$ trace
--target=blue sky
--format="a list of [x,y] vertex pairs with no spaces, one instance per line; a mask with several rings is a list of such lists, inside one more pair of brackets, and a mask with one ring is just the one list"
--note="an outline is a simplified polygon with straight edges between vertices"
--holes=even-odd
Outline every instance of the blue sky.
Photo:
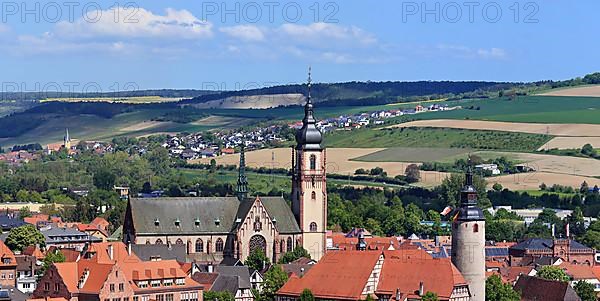
[[314,80],[318,82],[405,80],[470,80],[525,81],[569,78],[600,70],[600,42],[595,33],[600,26],[600,1],[591,0],[567,1],[353,1],[263,1],[251,2],[173,0],[121,2],[106,1],[84,2],[72,7],[68,2],[3,2],[0,8],[0,61],[2,90],[14,90],[15,82],[24,91],[42,89],[55,86],[62,90],[113,90],[158,88],[235,89],[305,81],[307,65],[312,65]]

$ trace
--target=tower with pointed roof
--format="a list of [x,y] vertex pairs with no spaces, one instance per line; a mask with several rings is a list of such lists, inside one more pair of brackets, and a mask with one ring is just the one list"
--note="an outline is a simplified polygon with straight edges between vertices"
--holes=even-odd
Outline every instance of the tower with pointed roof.
[[65,134],[63,144],[64,148],[68,150],[71,149],[71,140],[69,134],[68,128],[65,129]]
[[239,172],[238,176],[236,192],[237,196],[240,201],[244,201],[247,197],[248,191],[248,183],[247,178],[245,172],[245,146],[246,145],[242,144],[240,153]]
[[458,268],[468,283],[472,301],[485,301],[485,218],[482,211],[477,204],[477,192],[473,184],[473,175],[470,165],[466,175],[465,184],[460,194],[460,204],[457,210],[457,216],[452,226],[452,243],[451,256],[453,264]]
[[309,72],[307,86],[308,90],[306,103],[304,107],[305,114],[302,121],[303,125],[296,133],[296,145],[292,150],[292,210],[302,232],[302,245],[310,254],[312,259],[318,260],[325,254],[326,244],[327,209],[326,174],[326,155],[325,148],[322,144],[323,140],[323,135],[316,125],[311,96],[311,68]]

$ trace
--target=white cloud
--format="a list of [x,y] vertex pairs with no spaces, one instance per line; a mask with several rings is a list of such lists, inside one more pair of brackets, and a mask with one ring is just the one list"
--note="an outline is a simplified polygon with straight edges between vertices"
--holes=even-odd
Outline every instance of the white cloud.
[[496,48],[492,48],[490,49],[479,49],[477,52],[478,55],[483,58],[488,58],[501,59],[506,57],[506,52],[504,49]]
[[212,24],[198,19],[193,14],[186,10],[177,10],[168,8],[165,15],[158,15],[142,8],[133,8],[118,7],[107,10],[101,11],[90,11],[86,16],[79,19],[72,23],[63,21],[57,24],[56,33],[64,38],[99,38],[103,37],[140,38],[159,38],[192,39],[208,37],[212,36]]
[[328,43],[345,42],[362,45],[370,45],[375,44],[377,40],[374,35],[355,26],[342,26],[335,24],[319,22],[307,25],[289,24],[285,24],[280,27],[279,31],[287,36],[296,40],[308,43],[316,42],[317,43]]
[[434,47],[438,50],[444,54],[460,58],[468,58],[491,59],[504,59],[507,57],[507,53],[504,49],[498,48],[490,48],[488,49],[484,48],[474,49],[466,46],[460,45],[455,45],[441,44]]
[[265,34],[263,33],[263,29],[253,25],[236,25],[238,26],[226,27],[220,28],[220,31],[230,36],[231,37],[246,41],[263,41],[265,38]]

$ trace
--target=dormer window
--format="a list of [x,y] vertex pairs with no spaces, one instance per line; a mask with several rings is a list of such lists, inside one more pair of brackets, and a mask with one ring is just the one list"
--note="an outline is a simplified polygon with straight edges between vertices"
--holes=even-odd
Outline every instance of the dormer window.
[[181,220],[177,219],[174,221],[174,225],[178,228],[180,227],[180,221]]
[[217,217],[214,221],[215,225],[218,226],[220,225],[220,219],[218,218]]
[[157,217],[154,221],[155,226],[157,226],[157,228],[160,224],[160,222],[158,218]]
[[201,219],[197,218],[195,220],[195,226],[198,227],[200,226],[200,220]]

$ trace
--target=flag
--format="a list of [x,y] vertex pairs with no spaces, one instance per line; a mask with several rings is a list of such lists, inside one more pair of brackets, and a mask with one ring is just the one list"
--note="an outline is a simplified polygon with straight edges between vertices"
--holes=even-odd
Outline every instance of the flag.
[[461,211],[457,211],[455,215],[453,216],[452,221],[452,222],[456,222],[457,218],[458,219],[460,212]]
[[440,213],[442,216],[446,216],[448,214],[452,211],[452,207],[448,206]]

